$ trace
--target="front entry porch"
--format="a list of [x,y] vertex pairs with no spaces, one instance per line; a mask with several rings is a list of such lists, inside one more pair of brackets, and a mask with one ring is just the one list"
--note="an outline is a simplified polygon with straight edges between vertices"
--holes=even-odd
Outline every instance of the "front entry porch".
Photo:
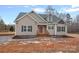
[[37,36],[48,36],[49,34],[47,30],[47,25],[38,25],[37,28],[38,28],[37,32]]

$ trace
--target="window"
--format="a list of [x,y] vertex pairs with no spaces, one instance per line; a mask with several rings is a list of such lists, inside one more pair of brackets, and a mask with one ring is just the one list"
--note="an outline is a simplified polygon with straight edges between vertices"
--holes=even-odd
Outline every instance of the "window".
[[53,25],[51,28],[54,29]]
[[51,29],[51,26],[48,26],[48,29]]
[[28,26],[28,32],[32,32],[32,26]]
[[57,30],[58,32],[62,31],[63,33],[65,31],[65,27],[59,27],[58,25]]
[[60,32],[61,31],[61,27],[57,27],[57,31]]
[[26,30],[26,26],[24,26],[23,29],[24,33]]
[[48,26],[48,29],[54,29],[54,27],[52,26]]
[[23,26],[22,24],[21,31],[24,32],[26,31],[26,26]]
[[65,27],[62,27],[62,31],[64,32],[65,31]]
[[23,26],[22,24],[21,31],[22,32],[27,32],[25,31],[32,32],[32,26]]

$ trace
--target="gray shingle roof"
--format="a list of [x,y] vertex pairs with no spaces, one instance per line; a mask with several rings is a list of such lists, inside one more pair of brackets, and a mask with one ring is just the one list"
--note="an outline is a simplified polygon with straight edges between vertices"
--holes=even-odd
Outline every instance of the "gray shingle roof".
[[19,19],[21,17],[27,13],[23,12],[20,12],[15,20]]
[[46,14],[38,14],[43,18],[47,21],[48,20],[46,20],[47,16]]
[[[61,19],[55,15],[52,15],[53,22],[58,22],[56,21],[63,20]],[[25,12],[20,12],[16,19],[15,20],[15,21],[27,13]],[[46,18],[49,17],[45,14],[39,14],[43,19],[44,17],[44,20],[48,21],[47,20]]]
[[52,15],[53,21],[54,22],[61,20],[63,19],[61,19],[55,15]]
[[[52,15],[53,22],[55,22],[59,20],[63,20],[61,19],[55,15]],[[47,22],[46,18],[49,17],[45,14],[38,14],[45,19]]]

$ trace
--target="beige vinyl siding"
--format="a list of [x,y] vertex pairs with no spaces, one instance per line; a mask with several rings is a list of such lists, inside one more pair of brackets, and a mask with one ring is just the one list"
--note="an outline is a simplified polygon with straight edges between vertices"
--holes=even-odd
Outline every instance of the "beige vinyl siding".
[[50,35],[54,35],[55,33],[55,27],[52,23],[52,25],[48,25],[47,28],[48,31]]
[[60,27],[60,29],[56,29],[60,31],[56,31],[56,35],[66,35],[67,33],[67,28],[65,24],[57,24],[57,27]]
[[[36,35],[37,33],[37,27],[38,29],[37,25],[47,25],[47,30],[50,36],[51,35],[66,35],[67,33],[67,28],[66,24],[52,24],[46,23],[44,22],[43,24],[43,20],[35,14],[34,13],[30,13],[32,14],[27,15],[22,18],[17,22],[16,21],[15,29],[16,35]],[[65,31],[59,31],[58,33],[57,28],[58,27],[65,27]],[[23,32],[22,30],[22,26],[25,26],[26,30],[25,28]]]
[[37,15],[33,13],[32,13],[28,15],[32,17],[33,17],[35,21],[39,22],[43,22],[45,20],[43,20]]
[[[35,22],[34,22],[32,18],[30,18],[27,14],[26,16],[22,18],[22,19],[17,22],[15,28],[16,26],[15,32],[16,30],[16,35],[36,35],[37,31],[36,33],[37,29],[37,26]],[[30,26],[32,26],[32,31],[30,31],[30,32],[26,30],[25,32],[20,31],[22,30],[22,27],[20,26],[27,26],[25,27]]]

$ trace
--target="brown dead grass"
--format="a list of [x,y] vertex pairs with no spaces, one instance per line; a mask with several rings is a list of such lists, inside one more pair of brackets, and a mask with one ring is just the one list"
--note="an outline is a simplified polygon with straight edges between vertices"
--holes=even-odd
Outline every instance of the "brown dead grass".
[[23,44],[19,42],[21,41],[13,41],[6,44],[1,44],[0,47],[0,52],[15,52],[19,53],[24,52],[61,52],[59,51],[66,52],[79,52],[79,46],[78,48],[79,44],[79,39],[74,38],[76,39],[70,39],[70,38],[66,40],[56,41],[40,41],[40,43],[29,43]]
[[0,36],[2,36],[13,35],[16,33],[14,32],[0,32]]
[[28,53],[33,52],[79,52],[79,38],[75,36],[74,37],[76,38],[57,38],[57,40],[45,40],[45,41],[43,40],[37,41],[41,43],[28,43],[28,41],[13,41],[1,44],[0,45],[0,52],[4,53],[2,52],[6,53],[4,52],[8,53],[6,52],[11,53],[21,53],[30,52]]

